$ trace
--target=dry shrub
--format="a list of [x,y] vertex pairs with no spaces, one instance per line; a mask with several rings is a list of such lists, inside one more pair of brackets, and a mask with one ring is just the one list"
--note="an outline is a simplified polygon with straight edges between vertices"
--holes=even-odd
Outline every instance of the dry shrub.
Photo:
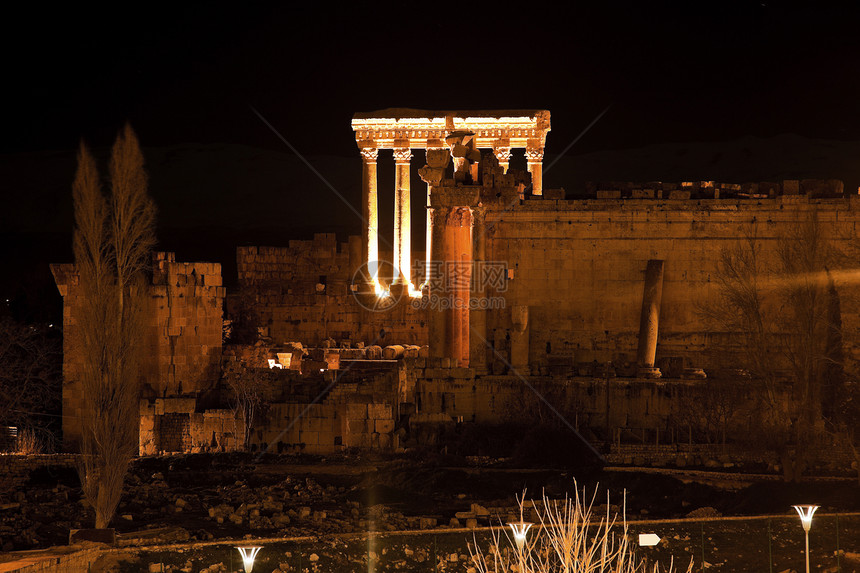
[[[476,544],[469,547],[473,564],[479,573],[499,573],[513,571],[520,573],[644,573],[649,569],[655,573],[659,571],[659,565],[648,566],[644,559],[637,556],[626,521],[618,522],[618,515],[611,515],[609,510],[599,518],[593,513],[594,497],[588,502],[577,492],[576,497],[550,501],[544,494],[542,500],[525,502],[525,495],[518,500],[521,518],[533,509],[539,521],[533,526],[521,548],[517,546],[508,529],[494,530],[492,546],[484,553]],[[502,549],[502,532],[507,539],[510,549]],[[685,571],[691,573],[693,566],[692,559]],[[672,572],[675,568],[670,564],[668,571]],[[607,499],[607,508],[611,507]]]
[[17,436],[17,453],[27,455],[32,455],[45,453],[46,447],[44,442],[34,430],[25,427]]

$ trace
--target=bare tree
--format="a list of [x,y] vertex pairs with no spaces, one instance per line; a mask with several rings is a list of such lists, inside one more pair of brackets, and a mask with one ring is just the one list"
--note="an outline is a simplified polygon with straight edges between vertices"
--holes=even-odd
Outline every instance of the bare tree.
[[263,345],[258,343],[257,345],[246,347],[247,351],[237,358],[233,364],[225,369],[224,379],[233,397],[233,407],[236,420],[241,422],[243,435],[243,446],[245,450],[249,450],[253,427],[265,413],[270,402],[272,386],[269,370],[265,366],[269,357],[268,349]]
[[823,399],[830,381],[831,365],[839,360],[833,334],[835,326],[834,301],[836,294],[828,268],[838,260],[834,246],[825,233],[815,212],[811,212],[787,233],[776,240],[774,249],[765,252],[763,242],[751,234],[734,246],[723,250],[715,276],[718,297],[703,310],[718,331],[725,333],[734,350],[725,355],[732,357],[737,367],[750,371],[753,396],[758,404],[755,431],[760,444],[779,451],[786,481],[797,480],[807,468],[813,444],[823,431]]
[[738,406],[746,401],[748,392],[745,384],[733,379],[721,379],[706,385],[693,385],[680,388],[677,395],[678,406],[672,416],[671,423],[679,436],[690,435],[690,441],[697,439],[709,444],[721,444],[725,446],[730,439],[738,439],[740,432],[733,432],[733,422],[738,414]]
[[76,341],[84,361],[80,375],[84,401],[81,445],[82,461],[80,469],[83,492],[96,511],[96,528],[107,527],[118,505],[128,464],[136,452],[139,417],[139,402],[148,294],[145,274],[154,244],[155,207],[147,193],[147,180],[138,141],[130,126],[126,125],[113,145],[110,163],[110,192],[107,197],[102,193],[94,160],[85,146],[81,145],[77,172],[73,187],[75,218],[74,250],[82,303]]
[[58,344],[48,336],[43,327],[22,324],[4,316],[0,321],[0,426],[13,426],[18,428],[20,437],[25,432],[50,448],[57,442],[52,430],[53,416],[59,413],[61,389],[60,349]]
[[[827,383],[823,388],[823,413],[826,423],[825,427],[836,443],[850,451],[854,459],[858,481],[860,483],[860,433],[857,428],[860,423],[860,364],[855,353],[845,350],[841,309],[843,298],[853,298],[856,305],[856,292],[839,294],[831,277],[828,287],[831,304],[829,313],[831,327],[828,333],[828,361],[825,367],[825,379]],[[846,243],[847,247],[839,254],[849,275],[854,272],[854,266],[860,247],[857,240],[849,237]]]

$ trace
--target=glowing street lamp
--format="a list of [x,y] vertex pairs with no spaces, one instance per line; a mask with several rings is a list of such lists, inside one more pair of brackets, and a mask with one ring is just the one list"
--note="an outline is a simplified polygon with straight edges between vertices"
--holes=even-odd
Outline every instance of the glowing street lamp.
[[805,533],[805,547],[806,569],[806,573],[810,573],[809,548],[809,531],[811,527],[813,514],[820,507],[816,505],[794,505],[793,507],[797,512],[800,518],[803,529]]
[[240,553],[242,557],[244,569],[245,573],[251,573],[253,568],[255,558],[258,553],[262,548],[258,546],[256,547],[237,547],[237,549]]
[[518,522],[509,522],[508,525],[512,530],[515,542],[519,551],[522,551],[524,546],[528,530],[532,527],[533,523],[529,522],[520,521]]

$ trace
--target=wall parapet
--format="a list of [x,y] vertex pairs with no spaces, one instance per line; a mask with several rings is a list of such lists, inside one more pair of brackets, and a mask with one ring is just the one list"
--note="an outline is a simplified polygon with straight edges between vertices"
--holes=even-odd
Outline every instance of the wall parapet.
[[50,454],[30,454],[0,453],[0,479],[7,479],[18,482],[28,477],[31,472],[38,469],[51,467],[76,468],[79,455],[70,453]]
[[[684,202],[704,200],[729,201],[736,200],[794,200],[842,198],[846,196],[843,182],[835,179],[805,179],[801,180],[785,180],[778,182],[756,182],[732,183],[709,181],[663,182],[659,181],[645,182],[587,182],[584,194],[568,198],[567,201],[592,201],[596,206],[603,202],[622,201],[641,201],[648,204],[657,201]],[[562,202],[567,198],[564,189],[544,190],[543,195],[532,195],[525,203]]]

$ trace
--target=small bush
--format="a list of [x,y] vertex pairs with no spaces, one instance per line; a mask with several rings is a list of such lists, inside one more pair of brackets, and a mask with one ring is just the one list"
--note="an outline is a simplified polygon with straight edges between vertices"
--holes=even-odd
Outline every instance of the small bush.
[[[516,571],[520,573],[547,573],[551,572],[584,573],[645,573],[649,570],[658,572],[658,565],[649,568],[643,558],[637,555],[625,520],[618,526],[618,515],[606,514],[600,515],[593,513],[594,497],[589,501],[581,496],[574,482],[575,497],[561,500],[550,500],[545,496],[539,501],[525,502],[525,496],[519,500],[521,523],[525,515],[536,514],[538,523],[518,542],[510,536],[507,528],[501,530],[507,538],[507,543],[502,543],[502,534],[499,529],[492,532],[493,540],[491,547],[482,550],[476,544],[469,547],[473,565],[477,573],[493,573],[503,571]],[[692,560],[685,571],[691,573],[693,566]],[[668,567],[668,572],[673,572],[673,564]]]
[[17,453],[27,455],[41,454],[46,452],[46,448],[45,443],[38,434],[33,429],[25,428],[17,435]]

